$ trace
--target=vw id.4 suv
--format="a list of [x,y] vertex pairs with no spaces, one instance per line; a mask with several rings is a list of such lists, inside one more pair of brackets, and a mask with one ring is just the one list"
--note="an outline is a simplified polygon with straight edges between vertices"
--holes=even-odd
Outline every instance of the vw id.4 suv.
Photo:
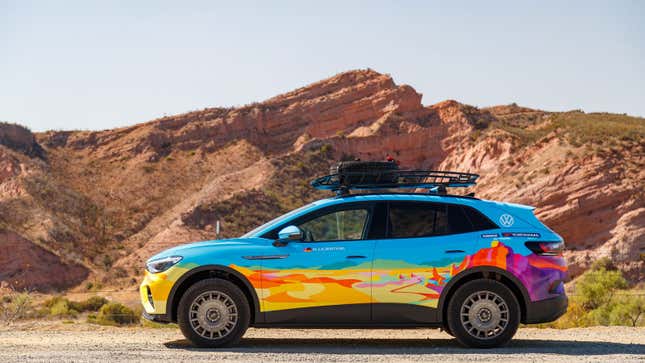
[[[562,253],[565,246],[562,238],[539,221],[529,206],[476,199],[473,195],[448,195],[447,188],[475,185],[476,174],[439,171],[402,171],[395,168],[349,169],[313,180],[313,187],[336,191],[336,196],[311,203],[272,220],[238,238],[208,241],[182,245],[161,252],[146,261],[147,273],[139,289],[145,318],[159,322],[176,322],[187,339],[199,347],[221,347],[236,344],[248,327],[339,328],[394,328],[427,327],[441,328],[465,346],[482,348],[500,346],[512,338],[520,324],[543,323],[555,320],[565,312],[568,303],[564,288],[567,268]],[[367,189],[370,193],[350,194],[357,189]],[[405,188],[415,192],[400,192]]]

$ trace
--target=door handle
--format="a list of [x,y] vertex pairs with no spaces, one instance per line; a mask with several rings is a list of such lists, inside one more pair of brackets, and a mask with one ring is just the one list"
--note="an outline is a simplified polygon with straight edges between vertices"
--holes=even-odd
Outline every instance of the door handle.
[[360,255],[350,255],[345,257],[348,259],[362,259],[366,258],[366,256]]
[[463,250],[447,250],[443,252],[447,253],[465,253],[465,251]]

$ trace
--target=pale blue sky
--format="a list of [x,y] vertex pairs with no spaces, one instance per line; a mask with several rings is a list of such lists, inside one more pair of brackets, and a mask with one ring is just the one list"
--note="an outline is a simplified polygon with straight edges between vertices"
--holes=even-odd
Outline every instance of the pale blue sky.
[[455,1],[451,2],[409,1],[325,1],[253,2],[231,1],[0,1],[0,120],[22,123],[38,131],[49,129],[101,129],[134,124],[162,116],[208,107],[240,105],[262,100],[346,70],[368,67],[393,76],[396,82],[410,84],[423,95],[426,106],[448,98],[480,106],[513,103],[555,111],[581,108],[587,112],[605,111],[645,116],[645,1]]

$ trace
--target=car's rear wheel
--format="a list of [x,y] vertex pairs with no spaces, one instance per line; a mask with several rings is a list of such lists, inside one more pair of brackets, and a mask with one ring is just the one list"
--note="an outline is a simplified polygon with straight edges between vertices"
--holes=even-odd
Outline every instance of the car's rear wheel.
[[447,311],[447,320],[450,331],[455,338],[464,346],[479,348],[491,348],[506,344],[515,334],[520,322],[520,314],[519,303],[511,290],[502,283],[492,280],[476,280],[467,283],[460,287],[450,299]]
[[234,284],[225,280],[213,278],[200,281],[191,286],[183,295],[178,305],[178,324],[185,337],[196,346],[212,348],[230,346],[238,342],[248,327],[250,319],[250,308],[244,293]]

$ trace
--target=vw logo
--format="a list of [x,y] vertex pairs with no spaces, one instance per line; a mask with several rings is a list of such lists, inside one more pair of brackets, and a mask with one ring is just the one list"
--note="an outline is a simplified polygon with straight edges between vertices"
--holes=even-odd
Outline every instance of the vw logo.
[[500,216],[499,221],[502,226],[507,227],[511,227],[514,223],[514,217],[509,214],[504,214]]

